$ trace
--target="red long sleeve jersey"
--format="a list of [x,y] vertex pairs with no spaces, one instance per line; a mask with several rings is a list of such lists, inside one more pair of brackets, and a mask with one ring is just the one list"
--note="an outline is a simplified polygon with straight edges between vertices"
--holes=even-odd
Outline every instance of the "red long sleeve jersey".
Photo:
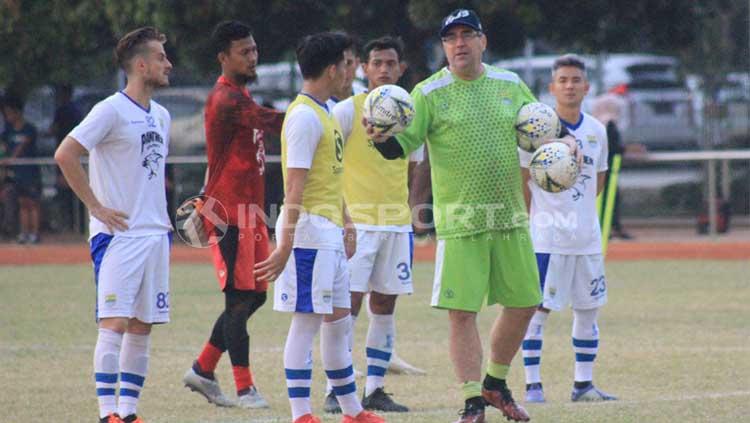
[[[264,131],[280,134],[285,113],[257,105],[246,87],[239,87],[221,75],[208,97],[205,109],[205,124],[209,178],[206,187],[205,194],[219,200],[228,213],[228,225],[238,226],[238,213],[250,213],[254,210],[263,210],[265,198],[264,180],[265,162]],[[255,220],[252,215],[246,215],[243,221],[249,223]]]

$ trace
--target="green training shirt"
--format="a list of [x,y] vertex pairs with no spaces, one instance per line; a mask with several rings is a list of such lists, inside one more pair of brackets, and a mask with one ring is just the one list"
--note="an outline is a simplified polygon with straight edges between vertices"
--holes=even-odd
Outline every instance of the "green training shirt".
[[523,197],[520,168],[514,124],[518,110],[525,104],[537,101],[517,74],[484,64],[484,74],[474,81],[463,81],[444,68],[417,85],[412,92],[416,112],[414,119],[408,128],[396,137],[407,156],[424,142],[428,144],[431,169],[437,237],[442,239],[462,237],[494,230],[505,230],[528,225],[528,218]]

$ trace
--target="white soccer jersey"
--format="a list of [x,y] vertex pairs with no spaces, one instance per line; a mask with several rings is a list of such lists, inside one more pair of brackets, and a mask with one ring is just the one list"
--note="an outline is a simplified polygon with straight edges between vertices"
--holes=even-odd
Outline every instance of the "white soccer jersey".
[[[147,236],[167,233],[172,229],[167,210],[165,179],[165,167],[169,143],[170,115],[166,109],[152,100],[147,110],[122,92],[117,92],[96,105],[81,123],[68,134],[89,151],[89,178],[92,189],[98,200],[106,207],[124,212],[128,215],[127,223],[130,228],[124,232],[116,231],[116,235],[131,237]],[[90,215],[90,237],[103,233],[112,234],[102,222]]]
[[[584,162],[577,182],[571,189],[558,193],[550,193],[543,190],[530,179],[529,186],[531,191],[530,226],[534,248],[537,253],[545,253],[573,255],[601,254],[601,231],[596,206],[597,174],[607,170],[608,143],[605,127],[589,114],[581,113],[578,123],[562,122],[575,138],[584,156]],[[532,154],[519,149],[520,164],[528,169]]]

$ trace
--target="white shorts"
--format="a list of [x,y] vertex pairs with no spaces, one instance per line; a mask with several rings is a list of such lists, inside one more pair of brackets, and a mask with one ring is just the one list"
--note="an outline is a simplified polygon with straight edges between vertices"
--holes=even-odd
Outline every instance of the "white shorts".
[[543,307],[549,309],[557,311],[570,304],[573,309],[590,309],[602,307],[607,301],[607,289],[604,271],[604,261],[601,254],[589,255],[567,255],[536,253],[543,294]]
[[333,314],[333,308],[351,308],[351,302],[349,288],[349,274],[346,257],[343,251],[320,249],[294,248],[284,269],[274,284],[274,311],[325,314]]
[[368,231],[358,230],[356,254],[348,261],[351,272],[350,291],[355,292],[361,292],[365,293],[371,290],[382,294],[391,295],[409,294],[413,293],[412,274],[413,248],[413,234],[409,232]]
[[118,317],[135,318],[145,323],[167,323],[170,319],[169,265],[171,234],[166,234],[138,237],[122,237],[101,233],[91,238],[91,253],[94,264],[97,298],[96,319]]

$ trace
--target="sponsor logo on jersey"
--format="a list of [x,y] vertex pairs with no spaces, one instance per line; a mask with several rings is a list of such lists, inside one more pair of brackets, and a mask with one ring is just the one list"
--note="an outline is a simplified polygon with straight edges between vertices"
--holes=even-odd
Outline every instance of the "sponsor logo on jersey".
[[147,125],[150,128],[156,128],[155,121],[154,117],[147,115],[145,119],[146,119]]

